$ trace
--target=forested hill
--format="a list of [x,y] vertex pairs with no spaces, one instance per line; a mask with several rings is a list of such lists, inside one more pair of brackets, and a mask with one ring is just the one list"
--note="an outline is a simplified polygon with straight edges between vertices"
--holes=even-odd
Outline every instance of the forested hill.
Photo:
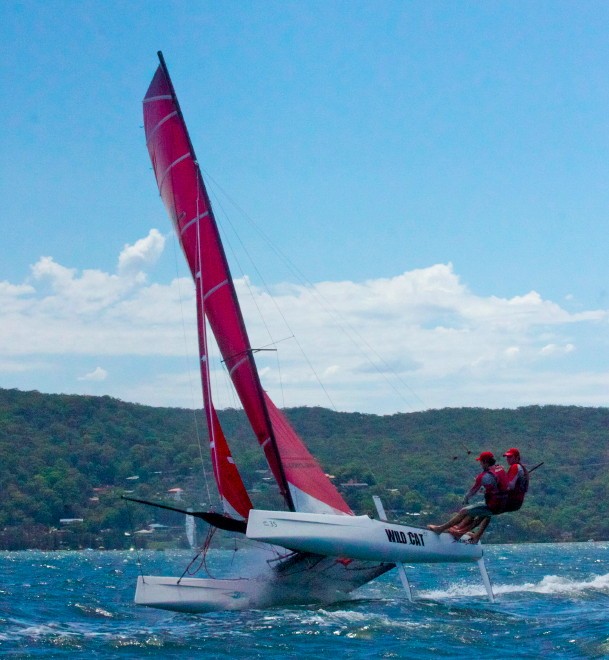
[[[421,525],[442,520],[456,509],[479,468],[474,457],[482,450],[493,450],[499,457],[508,447],[517,446],[530,467],[542,461],[546,463],[532,474],[530,493],[522,511],[496,518],[487,533],[486,542],[501,542],[609,539],[609,521],[603,513],[609,501],[609,409],[553,406],[531,406],[514,410],[448,409],[382,416],[335,412],[320,408],[296,408],[285,411],[303,439],[356,512],[374,514],[372,494],[380,495],[392,520]],[[39,547],[125,547],[133,542],[129,534],[151,523],[175,525],[176,515],[124,502],[119,496],[127,491],[135,497],[169,501],[181,487],[182,505],[208,508],[216,505],[202,417],[190,410],[146,407],[104,397],[54,395],[0,389],[0,548]],[[226,410],[219,413],[237,463],[258,507],[281,506],[260,449],[249,431],[242,411]],[[67,524],[64,519],[83,519],[76,524]]]

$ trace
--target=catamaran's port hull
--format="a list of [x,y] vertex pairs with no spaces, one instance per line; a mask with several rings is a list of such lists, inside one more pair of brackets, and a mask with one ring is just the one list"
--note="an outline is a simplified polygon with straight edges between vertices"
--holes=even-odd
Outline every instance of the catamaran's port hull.
[[135,599],[136,604],[156,608],[181,612],[202,613],[220,610],[240,610],[295,605],[328,604],[346,599],[353,590],[383,574],[395,566],[390,563],[363,562],[355,560],[338,560],[333,558],[301,553],[292,553],[277,561],[272,567],[265,562],[266,573],[256,578],[220,579],[186,577],[142,576],[138,578]]
[[483,556],[483,548],[478,544],[472,544],[455,541],[449,533],[438,534],[422,528],[393,524],[361,516],[317,514],[276,511],[252,510],[248,517],[247,536],[252,539],[282,546],[294,550],[322,555],[380,562],[410,563],[475,562]]
[[245,579],[216,579],[184,578],[156,576],[138,576],[135,598],[135,604],[156,608],[188,613],[202,613],[220,610],[241,610],[264,606],[258,602],[264,591],[264,584],[253,580]]

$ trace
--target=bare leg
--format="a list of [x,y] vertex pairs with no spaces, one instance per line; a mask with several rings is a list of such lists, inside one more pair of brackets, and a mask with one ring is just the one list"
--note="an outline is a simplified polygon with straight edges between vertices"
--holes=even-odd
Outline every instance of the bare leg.
[[467,514],[460,524],[452,526],[448,531],[455,539],[459,539],[464,534],[473,529],[482,521],[482,517],[474,517]]
[[457,532],[460,532],[462,536],[462,534],[472,530],[476,527],[481,524],[485,517],[479,516],[466,516],[462,522],[458,525],[455,525],[453,529]]
[[467,511],[461,510],[453,516],[450,520],[443,524],[439,525],[428,525],[427,528],[432,531],[436,533],[440,533],[445,531],[451,527],[460,523],[467,515]]
[[480,539],[484,533],[486,529],[490,523],[491,519],[490,517],[484,517],[475,533],[470,537],[470,542],[477,543]]

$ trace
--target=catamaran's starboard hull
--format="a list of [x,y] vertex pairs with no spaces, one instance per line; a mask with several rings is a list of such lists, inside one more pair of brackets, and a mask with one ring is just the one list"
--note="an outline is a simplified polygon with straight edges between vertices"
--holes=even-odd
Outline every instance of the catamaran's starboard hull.
[[480,544],[456,542],[450,534],[437,534],[425,529],[388,523],[364,516],[331,515],[278,511],[251,510],[249,516],[246,536],[252,539],[277,545],[302,552],[310,552],[322,555],[380,562],[432,563],[477,561],[484,554]]
[[366,562],[331,558],[308,554],[295,553],[279,561],[270,572],[258,578],[228,579],[210,579],[187,577],[142,576],[138,578],[135,599],[137,605],[188,613],[204,613],[219,610],[241,610],[296,605],[323,605],[346,599],[353,590],[372,580],[393,568],[393,564]]

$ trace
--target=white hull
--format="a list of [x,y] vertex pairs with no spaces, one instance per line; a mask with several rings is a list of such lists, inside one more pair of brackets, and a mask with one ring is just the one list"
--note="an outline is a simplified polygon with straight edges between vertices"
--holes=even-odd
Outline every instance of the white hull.
[[[492,593],[483,564],[483,550],[480,544],[456,542],[450,534],[437,534],[422,528],[393,524],[363,516],[316,514],[275,511],[252,510],[248,520],[247,537],[297,551],[262,568],[266,570],[257,577],[237,579],[213,579],[146,576],[138,578],[135,602],[140,605],[182,612],[203,613],[218,610],[240,610],[295,605],[326,604],[346,599],[350,592],[398,565],[403,574],[403,563],[478,562],[490,597]],[[405,574],[400,576],[410,596]]]
[[258,603],[258,597],[264,590],[264,584],[249,579],[215,579],[185,578],[153,576],[138,576],[135,598],[135,604],[156,608],[189,613],[201,613],[219,610],[241,610],[264,606],[264,603]]
[[151,607],[189,613],[203,613],[218,610],[238,610],[295,605],[327,604],[346,599],[350,592],[393,568],[393,564],[337,560],[332,558],[296,553],[275,561],[273,567],[264,562],[266,572],[258,577],[237,579],[184,578],[155,576],[142,576],[138,578],[135,599],[136,604]]
[[295,550],[329,556],[381,562],[412,563],[461,562],[476,561],[482,557],[484,551],[480,545],[455,541],[449,533],[438,534],[422,528],[394,524],[372,519],[367,516],[356,516],[317,514],[276,511],[252,510],[248,517],[247,536],[252,539],[278,545]]

